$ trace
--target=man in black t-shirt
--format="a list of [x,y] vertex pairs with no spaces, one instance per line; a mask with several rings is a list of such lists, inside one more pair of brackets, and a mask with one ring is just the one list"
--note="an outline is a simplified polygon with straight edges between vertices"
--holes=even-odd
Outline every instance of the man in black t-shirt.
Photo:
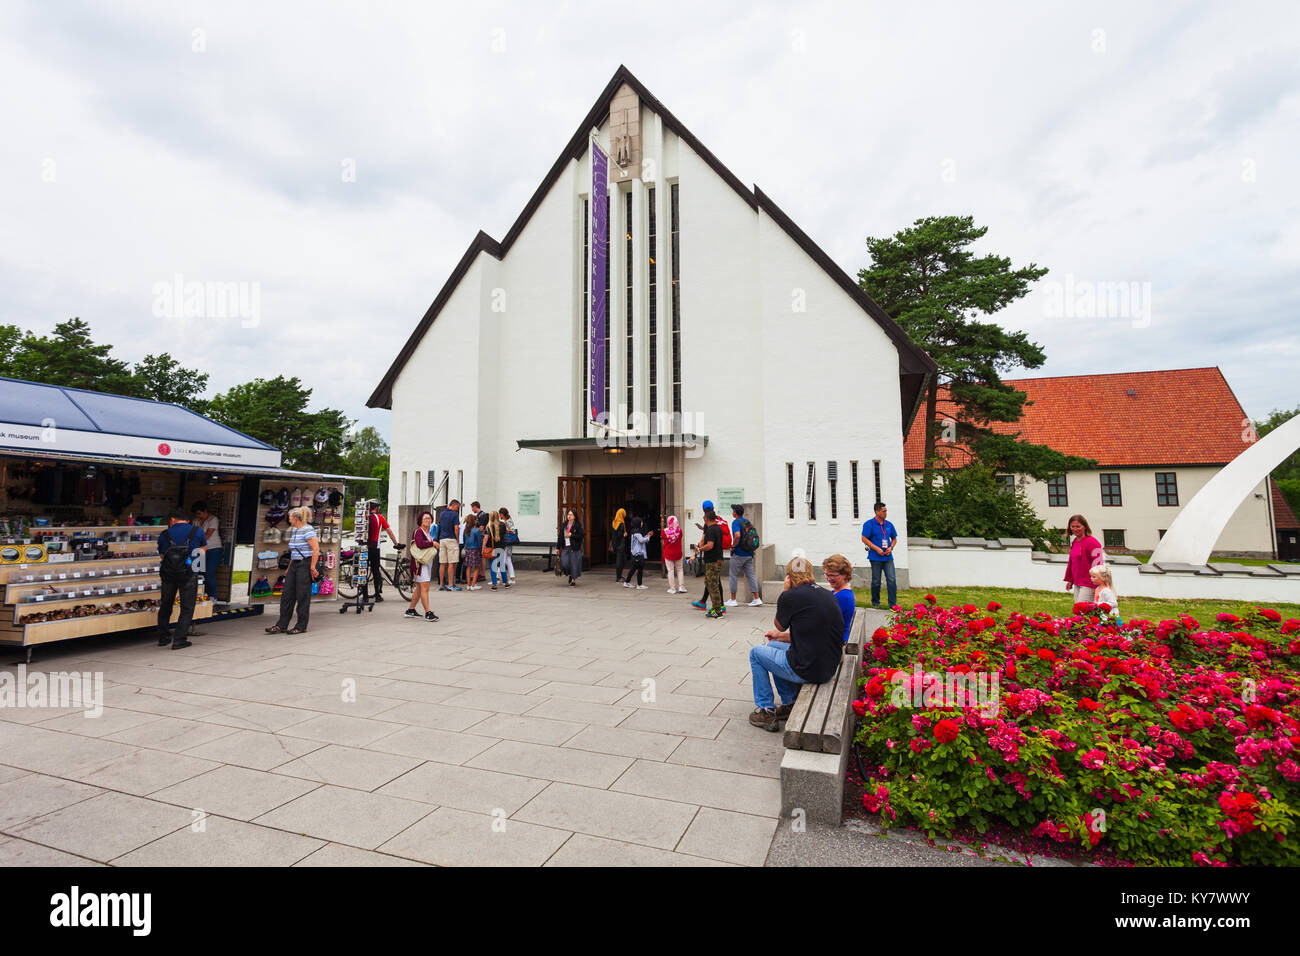
[[699,547],[703,555],[706,589],[711,601],[711,606],[706,616],[717,619],[725,614],[720,579],[720,572],[724,538],[716,512],[710,506],[704,509],[705,525]]
[[[783,592],[778,599],[774,630],[766,632],[767,645],[750,648],[750,660],[756,709],[749,717],[750,724],[772,732],[779,730],[779,722],[789,716],[801,683],[822,683],[833,676],[843,653],[843,617],[837,601],[831,592],[818,587],[813,581],[812,565],[806,558],[795,557],[787,566]],[[783,702],[779,708],[774,707],[773,682]]]

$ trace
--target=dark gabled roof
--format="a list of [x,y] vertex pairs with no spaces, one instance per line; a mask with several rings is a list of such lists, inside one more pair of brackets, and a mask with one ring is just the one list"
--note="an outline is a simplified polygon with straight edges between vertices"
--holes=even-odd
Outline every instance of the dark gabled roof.
[[[641,103],[661,118],[664,126],[677,135],[755,211],[763,210],[842,288],[874,318],[899,349],[900,374],[911,383],[910,391],[918,392],[926,377],[938,371],[932,359],[821,249],[757,186],[751,191],[666,108],[627,68],[621,64],[500,243],[480,230],[369,399],[366,406],[391,408],[393,383],[422,338],[480,252],[487,252],[501,261],[569,163],[580,158],[587,147],[590,130],[607,118],[609,104],[620,87],[625,83],[637,93]],[[902,425],[906,431],[919,404],[917,397],[906,394]]]
[[0,421],[39,428],[52,419],[56,428],[79,431],[254,449],[278,450],[265,443],[177,404],[61,386],[0,377]]

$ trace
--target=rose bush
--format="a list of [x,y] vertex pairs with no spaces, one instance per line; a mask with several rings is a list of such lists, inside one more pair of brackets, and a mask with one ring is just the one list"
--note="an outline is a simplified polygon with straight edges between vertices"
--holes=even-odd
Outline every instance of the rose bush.
[[[1077,605],[1071,617],[998,613],[1000,606],[940,608],[929,598],[909,611],[898,611],[865,648],[859,698],[853,705],[860,718],[857,740],[866,776],[862,805],[888,822],[920,826],[933,835],[964,827],[1009,826],[1087,851],[1102,847],[1121,860],[1143,864],[1298,865],[1300,855],[1293,837],[1300,805],[1300,642],[1292,638],[1300,625],[1265,607],[1244,617],[1222,614],[1206,628],[1189,616],[1157,622],[1134,620],[1119,627],[1105,606]],[[913,683],[917,664],[924,671],[980,677],[997,690],[993,700],[934,700],[897,692]]]

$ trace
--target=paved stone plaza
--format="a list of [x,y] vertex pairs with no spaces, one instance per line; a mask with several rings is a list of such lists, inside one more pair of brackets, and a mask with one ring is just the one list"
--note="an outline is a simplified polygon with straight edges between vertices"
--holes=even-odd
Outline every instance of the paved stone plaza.
[[778,825],[781,737],[748,726],[752,703],[747,652],[771,625],[774,606],[732,608],[723,620],[710,620],[687,603],[699,593],[668,596],[657,577],[646,592],[613,585],[611,572],[585,575],[576,589],[547,573],[523,570],[511,590],[432,594],[440,622],[405,618],[395,592],[372,613],[340,615],[331,603],[315,607],[309,634],[266,636],[272,615],[208,624],[192,648],[173,652],[144,635],[61,646],[38,653],[31,670],[103,672],[106,698],[103,716],[36,708],[0,708],[0,865],[609,865],[763,865]]

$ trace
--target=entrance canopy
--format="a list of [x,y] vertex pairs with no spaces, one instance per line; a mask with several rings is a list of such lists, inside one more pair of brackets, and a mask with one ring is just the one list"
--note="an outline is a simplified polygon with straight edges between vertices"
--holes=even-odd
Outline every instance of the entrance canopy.
[[594,437],[543,439],[517,439],[517,449],[530,449],[554,452],[575,451],[625,451],[639,449],[686,448],[706,447],[709,437],[693,434],[661,435],[612,435]]

